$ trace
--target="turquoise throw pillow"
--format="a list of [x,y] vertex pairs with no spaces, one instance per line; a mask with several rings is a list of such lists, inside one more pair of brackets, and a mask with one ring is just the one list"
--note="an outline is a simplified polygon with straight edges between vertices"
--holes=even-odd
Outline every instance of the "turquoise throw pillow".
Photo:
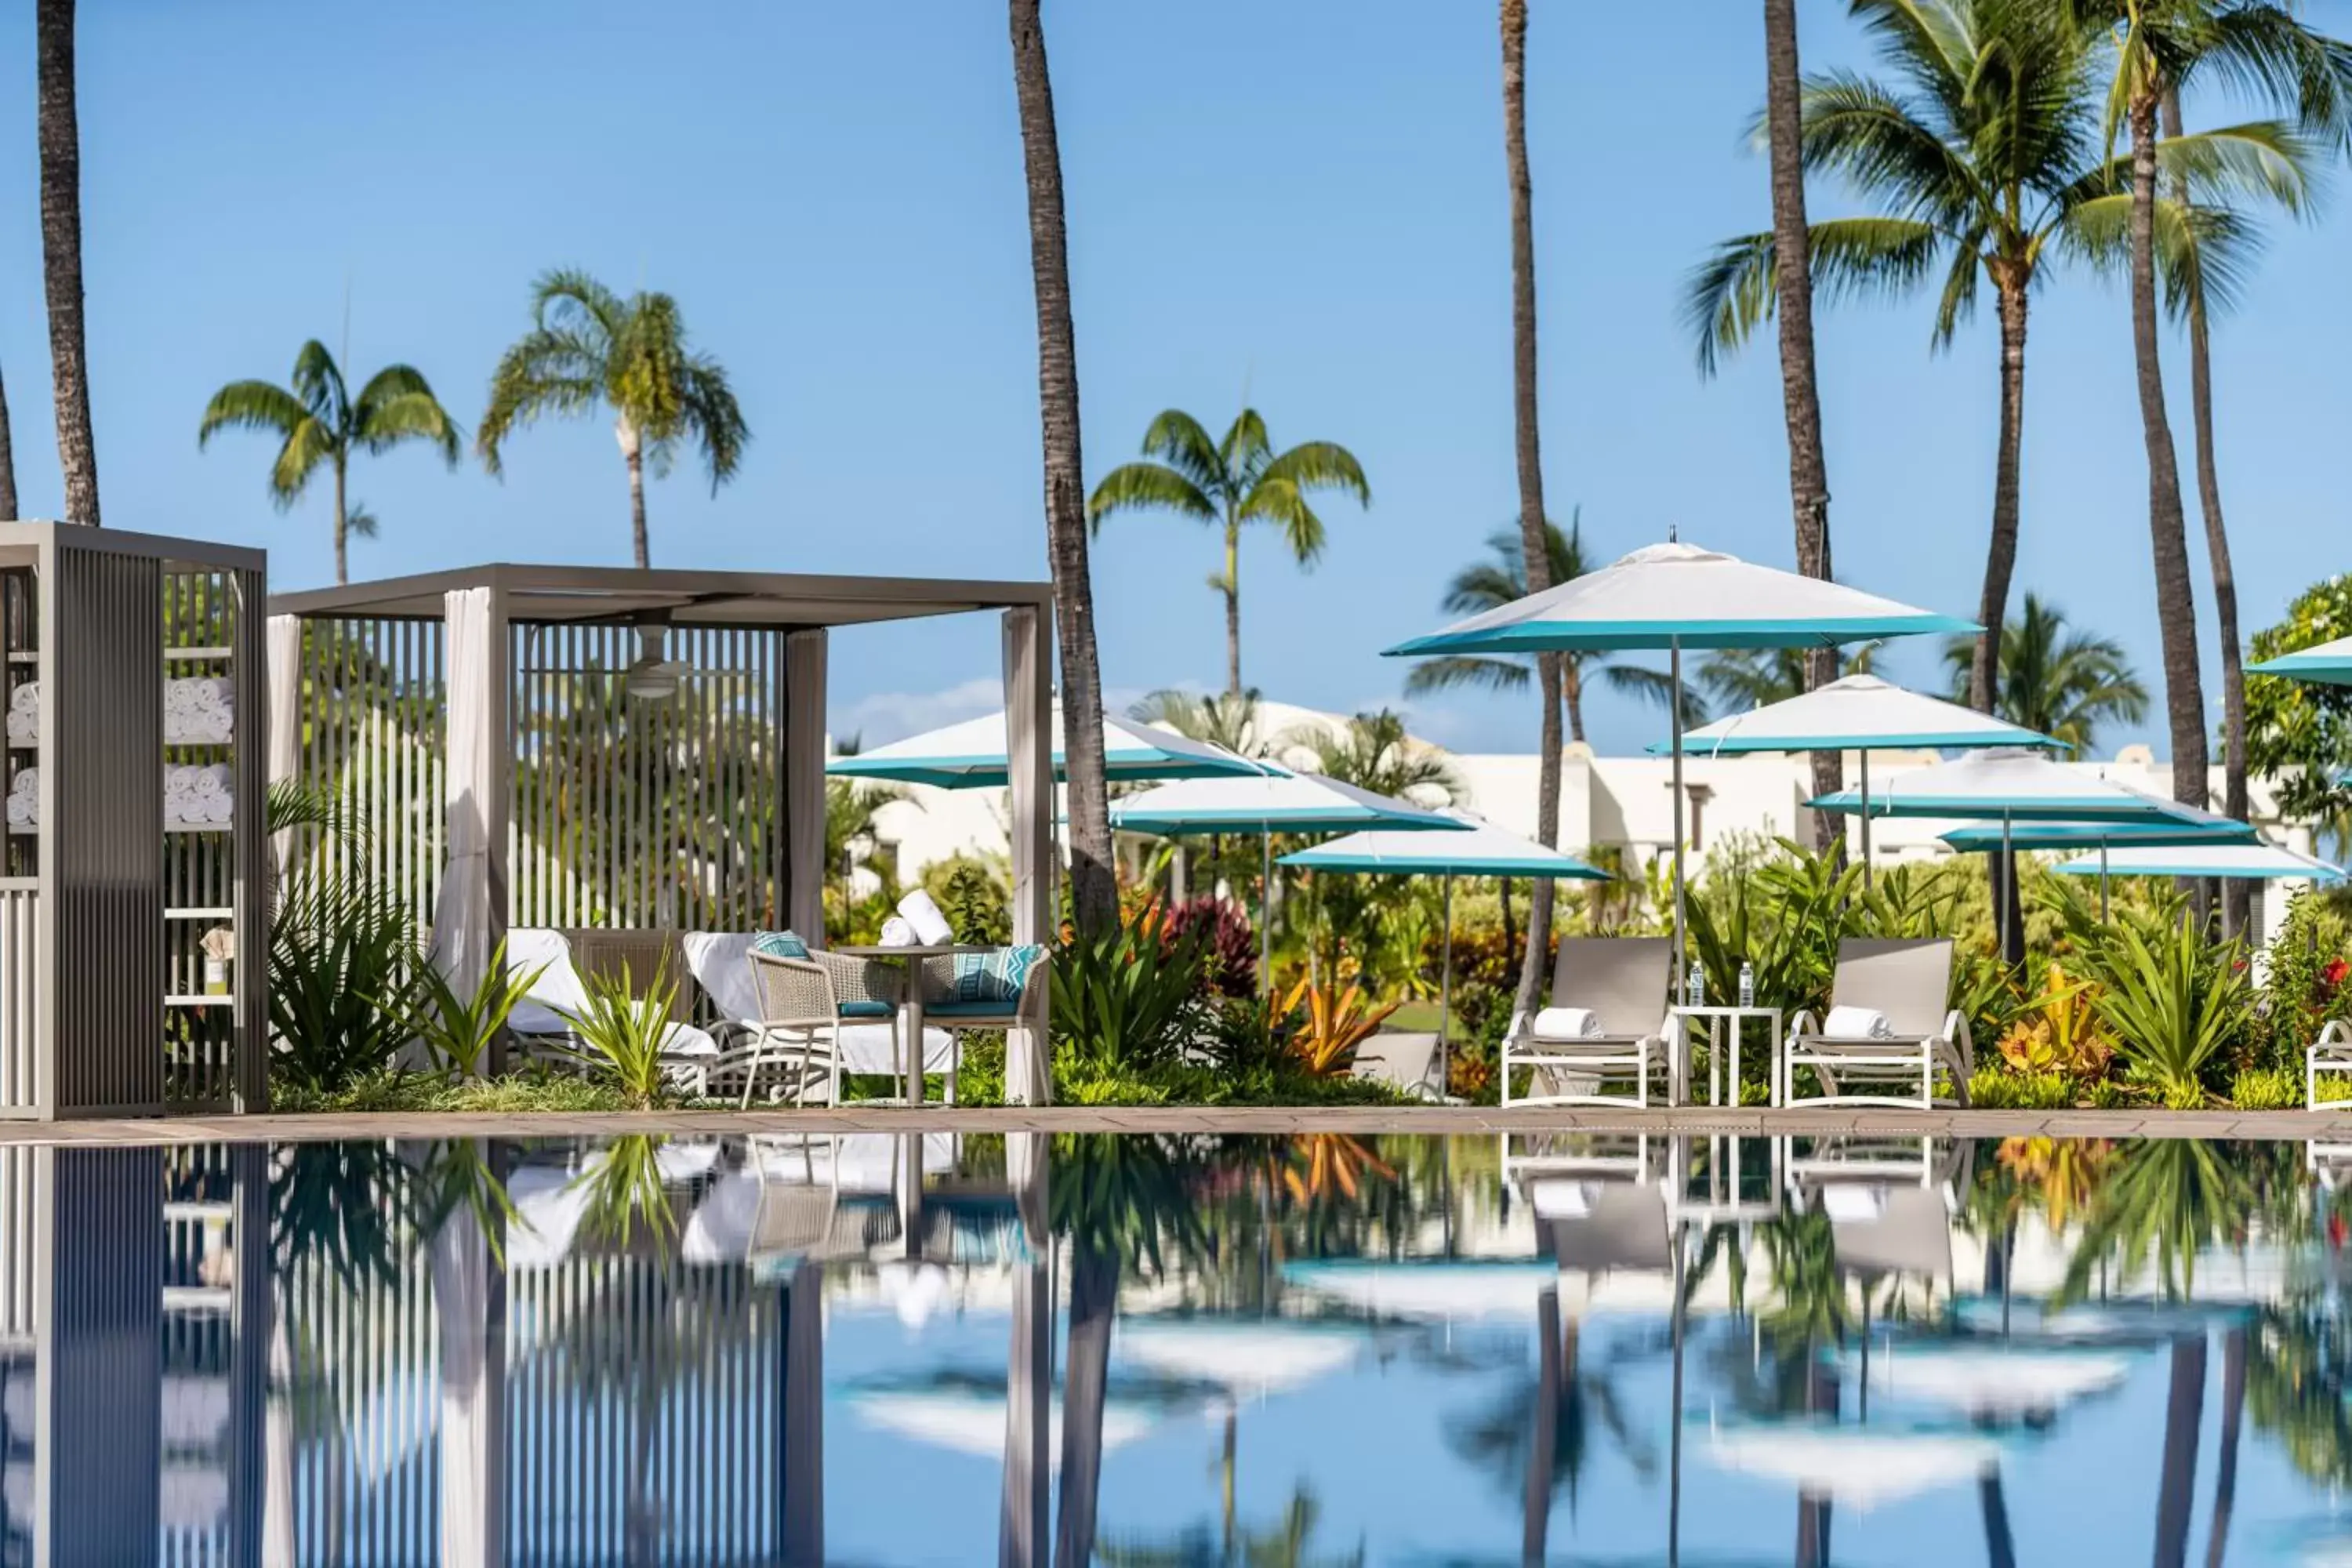
[[805,942],[793,932],[787,931],[763,933],[755,938],[751,944],[751,952],[771,956],[789,959],[804,960],[810,957],[810,950]]
[[1042,945],[1031,944],[994,950],[987,953],[966,953],[954,955],[951,987],[943,1001],[950,1005],[982,1003],[1014,1004],[1021,1000],[1030,973],[1045,952]]

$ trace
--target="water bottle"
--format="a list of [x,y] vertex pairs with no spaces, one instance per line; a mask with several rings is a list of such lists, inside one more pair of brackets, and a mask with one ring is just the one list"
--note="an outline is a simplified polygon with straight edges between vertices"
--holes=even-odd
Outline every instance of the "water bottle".
[[1703,1007],[1706,1004],[1706,977],[1703,963],[1694,960],[1690,967],[1687,983],[1688,1005],[1694,1007]]
[[1755,1001],[1755,980],[1752,963],[1744,960],[1738,975],[1738,1006],[1743,1009],[1754,1008]]

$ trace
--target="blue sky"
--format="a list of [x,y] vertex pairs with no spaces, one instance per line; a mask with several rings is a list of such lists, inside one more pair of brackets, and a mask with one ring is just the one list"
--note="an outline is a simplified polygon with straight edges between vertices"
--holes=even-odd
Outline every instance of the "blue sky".
[[[558,263],[676,294],[698,341],[730,367],[755,436],[740,479],[715,499],[688,464],[651,491],[656,563],[806,571],[1043,575],[1033,306],[1005,18],[988,3],[644,8],[598,3],[304,9],[257,0],[232,6],[88,5],[80,37],[89,334],[102,496],[110,524],[267,544],[281,588],[329,577],[325,490],[282,517],[267,503],[261,437],[194,443],[204,402],[226,379],[284,376],[302,339],[348,340],[355,375],[396,359],[420,366],[470,429],[497,353],[525,325],[529,280]],[[1375,505],[1330,502],[1328,558],[1302,575],[1261,538],[1244,547],[1244,675],[1274,698],[1342,710],[1397,701],[1403,670],[1377,649],[1436,624],[1444,578],[1513,514],[1507,239],[1493,7],[1390,0],[1201,1],[1182,9],[1047,3],[1066,171],[1089,479],[1129,458],[1152,414],[1175,405],[1221,426],[1246,394],[1281,440],[1339,439],[1364,460]],[[1768,344],[1702,384],[1675,308],[1682,278],[1711,241],[1767,218],[1766,171],[1741,134],[1762,88],[1757,6],[1537,6],[1530,65],[1547,492],[1558,518],[1580,501],[1589,543],[1608,557],[1680,527],[1684,537],[1784,565],[1791,553],[1777,372]],[[1855,584],[1957,614],[1973,609],[1990,504],[1995,376],[1989,317],[1931,358],[1925,301],[1827,310],[1820,340],[1838,569]],[[2245,308],[2215,331],[2221,457],[2246,626],[2266,625],[2306,583],[2340,568],[2343,509],[2331,461],[2348,398],[2338,370],[2342,218],[2274,233]],[[2020,582],[2126,645],[2154,686],[2158,644],[2126,301],[2115,285],[2063,272],[2035,302]],[[626,494],[608,422],[583,420],[518,435],[501,483],[415,450],[360,464],[352,490],[383,518],[383,538],[354,546],[362,576],[503,559],[625,563]],[[1189,523],[1134,517],[1107,527],[1094,557],[1107,681],[1114,698],[1223,677],[1213,539]],[[59,510],[41,300],[30,49],[0,98],[0,332],[26,512]],[[994,630],[975,621],[846,634],[833,662],[835,727],[878,740],[994,704]],[[1472,749],[1525,749],[1528,703],[1466,697],[1415,708],[1422,731]],[[1800,5],[1808,67],[1864,61],[1842,5]],[[1604,697],[1591,717],[1602,750],[1629,751],[1655,737],[1652,716]],[[1889,660],[1897,678],[1941,679],[1924,648]],[[2352,5],[2323,0],[2312,19],[2352,31]],[[29,37],[30,0],[13,0],[7,24]]]

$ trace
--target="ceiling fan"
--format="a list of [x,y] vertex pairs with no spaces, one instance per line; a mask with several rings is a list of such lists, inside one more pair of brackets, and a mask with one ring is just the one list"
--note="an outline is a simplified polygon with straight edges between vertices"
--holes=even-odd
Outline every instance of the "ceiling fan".
[[619,671],[591,666],[524,665],[522,673],[541,674],[618,676],[625,694],[634,700],[666,701],[676,699],[683,678],[694,671],[690,664],[667,658],[667,624],[664,613],[653,612],[635,617],[633,626],[637,643],[637,657]]

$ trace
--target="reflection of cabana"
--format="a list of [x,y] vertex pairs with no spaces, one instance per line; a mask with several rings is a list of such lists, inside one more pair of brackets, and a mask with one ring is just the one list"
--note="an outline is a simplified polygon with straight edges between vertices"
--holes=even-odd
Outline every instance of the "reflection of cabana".
[[[497,564],[277,596],[272,602],[270,706],[277,720],[270,775],[333,790],[371,829],[362,847],[327,846],[436,923],[436,952],[462,983],[480,971],[509,925],[821,931],[824,858],[825,680],[829,628],[993,609],[1002,613],[1011,787],[1013,941],[1042,942],[1048,931],[1050,588],[1042,584]],[[1015,1040],[1009,1099],[1044,1095],[1043,1068],[1020,1068],[1025,1041]]]

